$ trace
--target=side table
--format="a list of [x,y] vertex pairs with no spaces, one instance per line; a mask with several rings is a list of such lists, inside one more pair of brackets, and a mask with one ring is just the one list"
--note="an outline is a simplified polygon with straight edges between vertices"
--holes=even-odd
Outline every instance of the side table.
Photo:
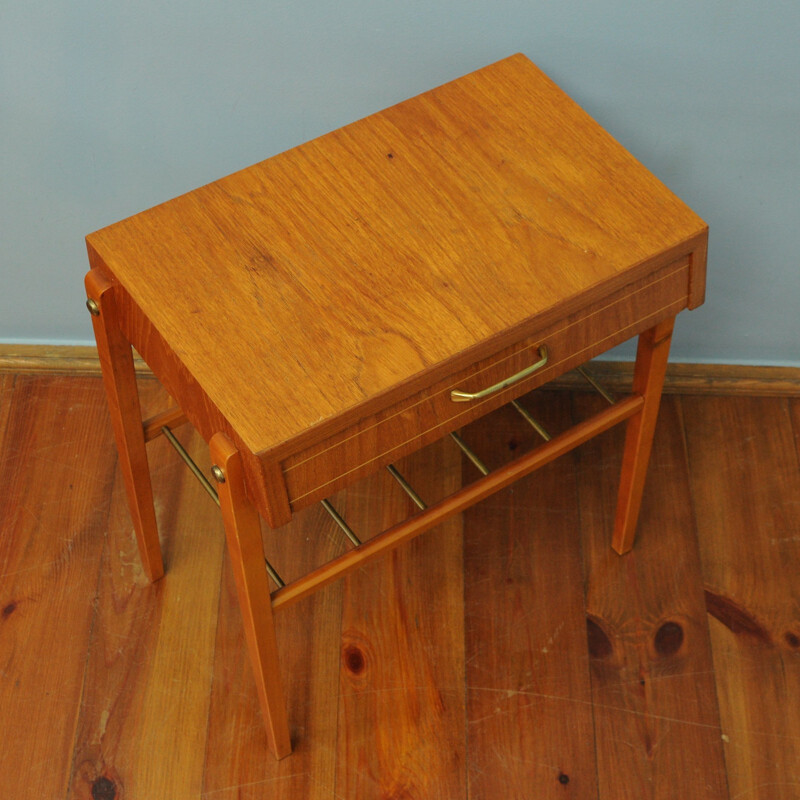
[[[703,302],[707,226],[525,57],[518,54],[87,236],[90,269],[85,285],[140,555],[150,581],[163,574],[145,442],[163,433],[180,450],[171,428],[189,421],[210,444],[217,488],[199,474],[221,510],[270,748],[278,758],[292,751],[272,613],[408,540],[618,423],[628,421],[612,547],[622,554],[632,546],[675,315]],[[639,340],[632,394],[553,438],[542,429],[542,445],[491,473],[458,436],[459,428],[510,401],[530,419],[516,398],[635,335]],[[273,528],[286,524],[297,510],[321,501],[347,538],[345,553],[286,586],[263,552],[260,516]],[[410,518],[363,542],[326,498],[365,475],[387,467],[420,509]],[[441,502],[427,506],[392,465],[397,459],[449,434],[483,475]],[[174,409],[143,422],[136,388],[131,347],[137,350],[177,404]]]

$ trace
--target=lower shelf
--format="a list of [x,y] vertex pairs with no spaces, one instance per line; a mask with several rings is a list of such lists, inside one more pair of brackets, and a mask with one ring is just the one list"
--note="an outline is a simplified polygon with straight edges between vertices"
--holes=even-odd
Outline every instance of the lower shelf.
[[[526,421],[542,441],[538,446],[512,461],[490,471],[480,456],[474,452],[457,432],[449,436],[482,476],[454,493],[428,506],[393,464],[386,468],[418,509],[417,513],[362,542],[329,500],[323,500],[322,505],[344,535],[350,549],[308,573],[286,584],[269,560],[265,559],[266,569],[276,588],[271,594],[273,609],[288,606],[354,570],[434,527],[450,516],[463,511],[594,437],[636,414],[643,406],[644,398],[636,393],[617,400],[581,367],[578,372],[610,405],[588,419],[553,437],[528,411],[522,402],[515,400],[510,404]],[[219,498],[213,485],[191,458],[171,431],[172,427],[185,423],[186,419],[178,409],[171,409],[144,422],[145,437],[148,441],[163,433],[218,506]]]
[[643,398],[638,395],[631,395],[617,402],[592,417],[508,464],[491,472],[453,494],[372,538],[295,581],[274,591],[271,596],[274,609],[292,604],[373,559],[393,549],[435,526],[450,516],[461,512],[601,433],[636,414],[643,406]]

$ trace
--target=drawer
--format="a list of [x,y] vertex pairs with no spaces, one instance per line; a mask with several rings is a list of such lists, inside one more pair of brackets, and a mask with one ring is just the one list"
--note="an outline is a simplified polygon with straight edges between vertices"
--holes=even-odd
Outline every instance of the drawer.
[[[689,287],[689,261],[684,259],[664,267],[638,282],[525,337],[515,344],[452,374],[421,391],[361,420],[356,424],[285,459],[281,465],[291,506],[296,510],[318,501],[349,484],[459,428],[517,397],[579,365],[686,307]],[[453,402],[451,392],[455,389],[474,393],[502,381],[539,361],[542,345],[547,349],[547,363],[527,377],[488,396],[467,402]]]

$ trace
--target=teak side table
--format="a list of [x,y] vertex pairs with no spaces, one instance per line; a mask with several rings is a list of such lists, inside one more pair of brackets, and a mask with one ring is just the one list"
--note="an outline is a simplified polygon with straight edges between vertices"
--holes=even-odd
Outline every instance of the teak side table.
[[[227,541],[270,746],[277,758],[292,750],[272,613],[468,507],[625,419],[627,430],[612,547],[622,554],[632,546],[675,315],[703,301],[707,228],[693,213],[523,56],[518,54],[92,234],[87,238],[90,266],[85,285],[141,558],[151,581],[163,574],[145,443],[162,433],[178,446],[170,428],[188,420],[210,444]],[[492,473],[456,434],[463,425],[510,401],[525,413],[516,398],[635,335],[639,336],[633,393]],[[321,500],[349,540],[347,552],[287,586],[264,559],[259,516],[274,528],[288,522],[294,512]],[[325,498],[361,477],[388,466],[421,509],[408,519],[362,543]],[[395,460],[449,433],[485,475],[428,508],[391,465]],[[178,407],[143,423],[135,382],[131,345],[140,353]]]

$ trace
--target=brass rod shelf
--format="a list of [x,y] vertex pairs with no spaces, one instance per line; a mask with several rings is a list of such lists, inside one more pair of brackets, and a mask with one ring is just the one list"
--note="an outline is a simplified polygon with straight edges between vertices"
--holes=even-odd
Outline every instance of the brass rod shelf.
[[610,428],[638,413],[643,408],[644,398],[637,394],[625,398],[512,462],[490,473],[415,515],[389,528],[363,544],[327,563],[271,594],[273,609],[291,605],[366,563],[412,539],[448,518],[493,494]]
[[489,470],[484,463],[479,457],[456,432],[451,432],[450,436],[475,467],[485,476],[489,474]]
[[610,404],[614,404],[616,401],[612,393],[605,389],[583,366],[577,368],[577,370],[588,383]]
[[356,547],[361,545],[361,541],[349,526],[344,519],[327,499],[323,499],[321,502],[322,505],[337,525],[343,532],[350,542]]
[[164,425],[161,428],[161,432],[173,447],[192,473],[198,480],[209,495],[219,508],[220,505],[219,497],[216,490],[202,471],[174,435],[168,426]]
[[401,487],[403,490],[420,510],[425,510],[427,506],[418,494],[399,471],[392,465],[387,465],[386,469]]
[[522,406],[517,400],[512,400],[511,403],[517,411],[541,437],[546,442],[552,441],[552,437],[542,425],[531,415],[529,411]]
[[[192,473],[198,480],[209,495],[218,507],[220,506],[218,493],[214,487],[196,463],[174,435],[167,425],[162,425],[158,434],[164,435],[167,440],[173,447]],[[267,572],[279,589],[286,585],[269,561],[265,557],[265,564]]]
[[280,589],[285,587],[285,583],[269,561],[265,557],[265,564],[266,570],[269,576],[278,587]]

